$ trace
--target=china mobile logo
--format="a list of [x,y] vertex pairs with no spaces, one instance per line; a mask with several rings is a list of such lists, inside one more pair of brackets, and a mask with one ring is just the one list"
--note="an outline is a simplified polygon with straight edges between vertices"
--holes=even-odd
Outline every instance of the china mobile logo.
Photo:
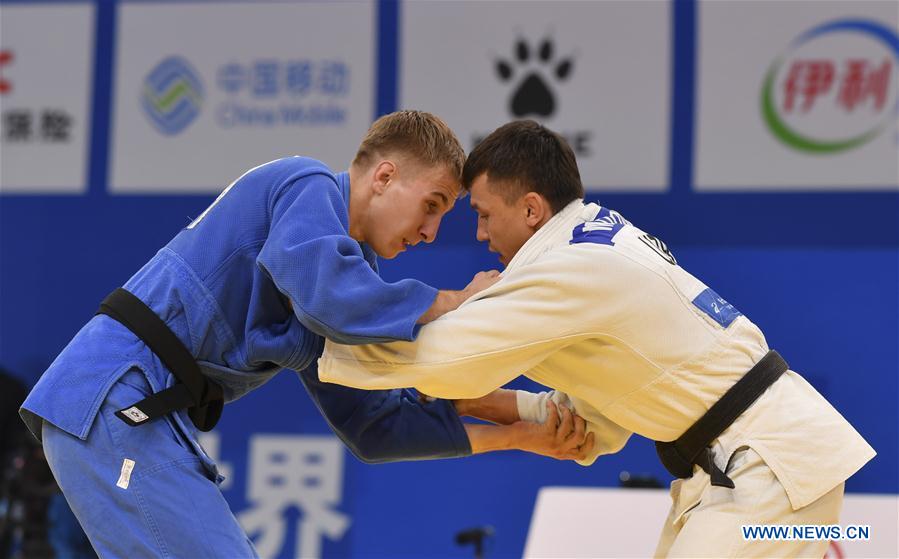
[[879,22],[859,19],[842,19],[824,23],[803,33],[792,42],[784,53],[771,64],[765,76],[761,92],[761,108],[763,119],[771,133],[784,144],[798,151],[813,154],[832,154],[857,148],[876,138],[895,123],[899,108],[897,101],[897,70],[899,63],[899,38],[893,30]]
[[204,89],[199,75],[187,61],[177,56],[171,56],[160,62],[145,78],[141,101],[146,115],[159,132],[168,135],[178,134],[193,122],[200,112],[204,96]]

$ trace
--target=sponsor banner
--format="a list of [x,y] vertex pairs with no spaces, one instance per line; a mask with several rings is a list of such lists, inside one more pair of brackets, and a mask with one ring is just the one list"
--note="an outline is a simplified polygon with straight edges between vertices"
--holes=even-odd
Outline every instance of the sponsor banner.
[[667,191],[670,116],[670,3],[664,2],[521,2],[512,6],[507,2],[443,2],[409,2],[403,6],[400,75],[400,102],[403,107],[426,109],[445,118],[468,150],[498,126],[515,119],[534,119],[565,136],[575,151],[584,184],[590,190]]
[[[671,505],[670,492],[662,489],[546,487],[539,490],[526,542],[524,557],[652,557]],[[839,520],[840,531],[845,534],[840,541],[831,541],[824,559],[838,559],[882,557],[897,557],[899,552],[899,495],[846,494]],[[740,524],[734,524],[734,541],[743,540]],[[848,534],[864,535],[866,530],[868,539],[855,538]],[[864,530],[853,530],[861,527],[868,527]]]
[[895,190],[899,185],[899,15],[894,2],[870,1],[795,2],[704,2],[700,3],[696,110],[697,118],[696,190],[718,190],[881,189]]
[[0,41],[0,159],[0,192],[37,193],[80,193],[85,191],[89,140],[90,108],[93,79],[93,60],[95,15],[93,4],[3,5],[2,10]]
[[374,114],[374,3],[362,1],[345,2],[144,4],[127,2],[120,6],[114,81],[114,113],[110,187],[113,192],[216,192],[249,168],[286,155],[307,155],[324,161],[338,171],[347,168]]

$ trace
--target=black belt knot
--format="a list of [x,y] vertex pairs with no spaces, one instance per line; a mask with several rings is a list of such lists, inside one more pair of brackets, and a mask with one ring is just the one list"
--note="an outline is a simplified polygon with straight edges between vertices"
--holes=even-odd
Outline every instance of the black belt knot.
[[731,488],[735,487],[733,482],[714,462],[710,447],[711,443],[760,397],[762,393],[788,369],[788,365],[776,351],[771,350],[741,378],[697,421],[675,441],[654,443],[661,462],[670,473],[678,478],[684,479],[692,477],[694,465],[698,465],[710,476],[711,485]]
[[117,416],[131,426],[137,426],[149,420],[186,408],[191,420],[200,431],[210,431],[221,417],[224,401],[221,387],[204,376],[191,353],[155,312],[129,291],[118,287],[101,304],[97,314],[105,314],[121,323],[146,344],[176,378],[178,382],[171,387],[151,395],[129,407],[116,412]]

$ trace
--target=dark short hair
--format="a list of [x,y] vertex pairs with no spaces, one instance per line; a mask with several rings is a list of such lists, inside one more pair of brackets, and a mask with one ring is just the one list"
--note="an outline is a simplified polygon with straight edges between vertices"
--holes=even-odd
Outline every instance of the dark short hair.
[[462,177],[463,187],[468,190],[475,179],[486,172],[491,181],[504,181],[502,192],[496,192],[510,205],[528,192],[535,192],[543,196],[549,203],[554,213],[558,212],[573,200],[584,197],[584,191],[573,150],[561,136],[532,120],[512,121],[497,129],[480,142],[469,155],[464,165]]

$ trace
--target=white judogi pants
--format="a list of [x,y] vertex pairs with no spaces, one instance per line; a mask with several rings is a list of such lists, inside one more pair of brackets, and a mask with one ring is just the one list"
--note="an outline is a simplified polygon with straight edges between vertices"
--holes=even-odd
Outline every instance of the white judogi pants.
[[756,524],[798,525],[803,524],[827,525],[838,524],[842,505],[844,484],[840,484],[820,498],[807,506],[794,511],[783,487],[769,467],[753,449],[744,446],[733,454],[725,472],[734,481],[735,489],[711,486],[709,476],[697,467],[692,478],[674,481],[671,486],[672,506],[664,527],[655,553],[655,557],[726,558],[823,557],[829,545],[829,541],[800,541],[744,540],[741,526]]

